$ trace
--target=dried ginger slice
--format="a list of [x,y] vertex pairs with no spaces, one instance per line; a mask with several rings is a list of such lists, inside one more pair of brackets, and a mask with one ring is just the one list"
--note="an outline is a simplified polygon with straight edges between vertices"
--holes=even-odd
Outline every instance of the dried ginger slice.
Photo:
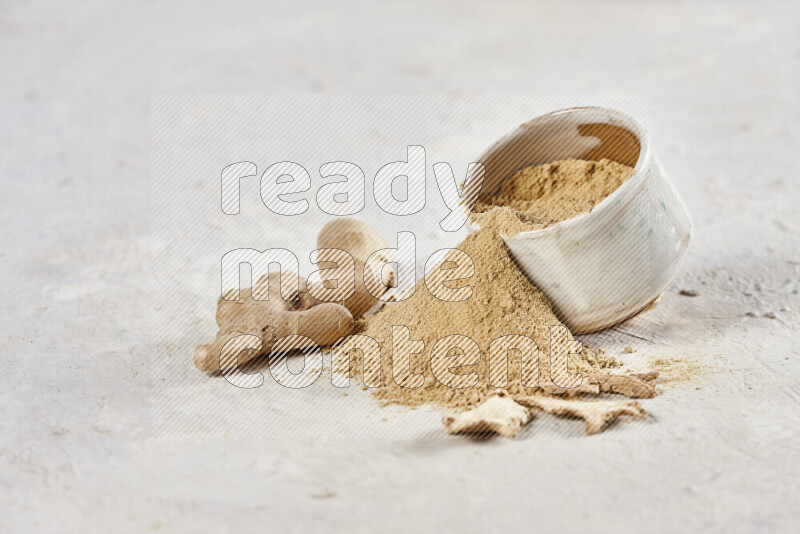
[[517,397],[516,401],[521,404],[533,408],[537,408],[548,413],[559,415],[571,415],[584,419],[586,424],[585,430],[587,434],[594,434],[601,431],[606,425],[621,415],[627,415],[643,419],[647,417],[647,413],[637,401],[586,401],[558,399],[544,396]]
[[641,375],[618,375],[595,373],[588,377],[588,384],[599,386],[600,392],[620,394],[632,398],[642,398],[647,399],[655,397],[656,393],[656,386],[649,382],[657,377],[657,373],[648,373]]
[[547,395],[569,398],[583,394],[596,395],[602,393],[611,393],[623,395],[632,398],[652,398],[657,394],[655,385],[649,383],[658,378],[657,370],[646,373],[623,375],[617,375],[602,373],[593,373],[576,388],[566,388],[550,384],[542,384],[538,388]]
[[645,373],[634,373],[627,376],[632,376],[638,378],[647,382],[651,382],[659,377],[659,371],[650,371]]
[[445,416],[442,421],[448,434],[492,432],[514,439],[523,425],[528,422],[531,416],[528,409],[514,401],[512,397],[505,391],[499,391],[490,395],[477,407],[458,414]]
[[601,391],[599,384],[593,384],[582,382],[579,386],[572,388],[568,388],[557,386],[553,384],[543,384],[539,386],[539,389],[548,395],[563,397],[573,397],[583,394],[598,395]]

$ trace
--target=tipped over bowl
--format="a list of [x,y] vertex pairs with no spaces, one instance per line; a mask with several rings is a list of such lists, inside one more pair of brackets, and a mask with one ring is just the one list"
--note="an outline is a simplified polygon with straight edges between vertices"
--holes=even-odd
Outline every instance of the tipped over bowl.
[[[605,158],[633,167],[634,173],[617,189],[588,212],[540,229],[523,232],[504,238],[513,259],[529,280],[547,296],[560,320],[574,333],[584,333],[606,328],[636,315],[656,300],[675,277],[688,254],[692,223],[686,207],[653,151],[646,131],[635,119],[617,110],[595,107],[565,109],[541,116],[523,124],[496,142],[475,161],[483,162],[485,175],[482,192],[496,192],[502,182],[523,168],[566,159],[599,160]],[[467,178],[467,189],[477,177],[474,173]]]

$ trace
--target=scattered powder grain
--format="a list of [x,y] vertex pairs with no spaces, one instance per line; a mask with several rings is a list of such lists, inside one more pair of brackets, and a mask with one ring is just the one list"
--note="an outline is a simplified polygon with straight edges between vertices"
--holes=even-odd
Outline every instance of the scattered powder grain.
[[650,366],[659,372],[659,381],[664,384],[679,384],[689,382],[696,382],[709,373],[707,369],[691,356],[686,355],[681,357],[660,357],[651,359]]
[[[484,196],[472,219],[482,228],[467,237],[456,247],[470,256],[475,266],[475,273],[470,279],[448,282],[447,286],[454,289],[470,286],[473,294],[463,302],[448,302],[435,297],[426,286],[425,279],[419,281],[412,297],[393,305],[388,305],[376,315],[360,324],[362,333],[378,341],[382,351],[382,386],[373,391],[382,402],[415,406],[427,403],[464,408],[478,405],[494,388],[489,379],[489,345],[495,338],[511,334],[528,336],[535,341],[539,349],[540,383],[549,383],[550,326],[563,326],[554,313],[546,297],[530,283],[513,262],[502,237],[519,231],[543,227],[587,211],[611,193],[633,173],[631,168],[608,160],[594,161],[566,160],[520,170],[502,185],[496,196]],[[480,363],[460,367],[454,373],[464,375],[477,372],[477,385],[461,389],[451,388],[440,383],[433,374],[430,364],[431,349],[439,339],[454,334],[468,337],[476,342],[481,351]],[[411,339],[424,341],[424,351],[410,355],[410,371],[424,377],[423,386],[416,388],[400,387],[392,377],[392,329],[395,325],[408,327]],[[584,348],[581,354],[570,355],[570,372],[586,373],[620,365],[603,351]],[[508,392],[515,396],[532,392],[522,386],[520,357],[512,355],[508,357]],[[357,350],[352,352],[351,372],[361,374],[363,363]]]

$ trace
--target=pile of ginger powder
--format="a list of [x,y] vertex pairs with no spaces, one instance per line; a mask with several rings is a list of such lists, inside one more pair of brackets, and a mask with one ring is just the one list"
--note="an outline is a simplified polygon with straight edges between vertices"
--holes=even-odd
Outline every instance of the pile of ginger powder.
[[[378,341],[382,350],[382,386],[374,389],[374,393],[383,403],[414,406],[430,403],[452,408],[470,408],[479,404],[495,389],[490,380],[488,351],[491,341],[506,335],[524,335],[534,340],[543,356],[550,353],[550,330],[552,326],[562,326],[545,296],[533,286],[512,260],[503,238],[524,231],[540,229],[589,211],[614,191],[634,173],[631,167],[609,160],[589,161],[569,159],[522,169],[503,182],[496,193],[482,194],[470,218],[480,229],[468,236],[455,247],[470,256],[476,270],[469,279],[447,283],[450,288],[471,287],[472,293],[466,300],[459,302],[442,301],[429,291],[424,279],[419,281],[412,296],[396,304],[388,304],[375,315],[360,322],[358,331]],[[481,352],[480,363],[458,367],[457,374],[477,376],[477,383],[469,387],[455,388],[441,383],[431,370],[431,349],[440,339],[452,335],[466,336],[475,341]],[[392,374],[392,329],[395,324],[408,327],[411,340],[423,340],[425,351],[411,355],[407,371],[399,381]],[[585,374],[620,365],[601,350],[583,348],[582,352],[570,356],[569,371]],[[523,383],[521,357],[509,356],[507,369],[508,391],[512,396],[529,394]],[[549,358],[539,357],[539,383],[550,383]],[[350,373],[361,373],[364,365],[358,350],[351,352]],[[402,380],[419,380],[415,375],[424,377],[421,387],[408,387]],[[458,365],[458,354],[450,356],[448,366]],[[427,276],[437,276],[438,268]]]

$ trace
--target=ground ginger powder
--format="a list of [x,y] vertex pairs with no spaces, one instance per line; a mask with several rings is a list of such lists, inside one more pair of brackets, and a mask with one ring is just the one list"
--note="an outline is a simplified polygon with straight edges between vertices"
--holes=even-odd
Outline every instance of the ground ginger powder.
[[[447,283],[453,289],[468,286],[472,287],[472,295],[463,302],[448,302],[435,297],[429,290],[424,279],[419,281],[412,296],[396,304],[388,304],[378,313],[361,324],[361,333],[373,338],[381,345],[382,386],[374,389],[374,394],[386,404],[418,405],[432,403],[453,408],[466,408],[476,406],[495,388],[489,380],[489,345],[495,338],[511,334],[529,336],[539,347],[539,383],[549,383],[550,326],[562,326],[547,299],[514,264],[502,236],[543,227],[588,211],[611,193],[633,173],[633,168],[608,160],[593,161],[566,160],[522,169],[501,185],[496,195],[482,195],[471,218],[481,229],[466,237],[456,248],[468,254],[475,265],[475,274],[468,279]],[[454,373],[463,375],[478,372],[478,384],[461,390],[444,385],[434,376],[430,365],[431,349],[439,339],[452,334],[467,336],[476,342],[481,352],[479,363],[460,367]],[[392,329],[395,325],[409,327],[411,339],[424,341],[424,351],[410,355],[410,371],[423,374],[424,384],[417,388],[400,387],[392,376]],[[582,353],[570,355],[569,371],[584,374],[619,365],[601,350],[583,348]],[[513,396],[532,393],[521,384],[521,360],[517,351],[508,355],[508,391]],[[352,373],[361,373],[363,363],[357,351],[353,351],[350,368]]]
[[523,231],[539,229],[587,212],[613,192],[633,174],[633,168],[607,159],[592,161],[570,159],[524,168],[502,183],[495,194],[485,192],[480,196],[471,216],[472,220],[480,226],[494,226],[503,236],[510,236]]

